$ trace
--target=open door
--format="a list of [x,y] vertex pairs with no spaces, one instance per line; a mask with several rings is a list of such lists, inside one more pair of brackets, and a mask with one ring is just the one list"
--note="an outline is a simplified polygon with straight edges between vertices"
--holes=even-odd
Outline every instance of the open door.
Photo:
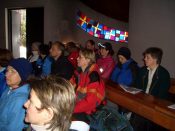
[[42,7],[38,7],[40,8],[35,8],[17,9],[8,9],[8,33],[9,49],[12,51],[14,58],[25,57],[26,59],[28,55],[31,51],[31,46],[32,42],[38,41],[39,42],[43,42],[44,36],[44,8]]

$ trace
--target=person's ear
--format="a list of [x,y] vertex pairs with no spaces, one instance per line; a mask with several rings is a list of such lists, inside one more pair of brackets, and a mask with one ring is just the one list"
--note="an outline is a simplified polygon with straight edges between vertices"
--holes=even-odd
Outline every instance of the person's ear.
[[88,64],[90,64],[91,60],[87,58],[88,59],[86,59]]
[[51,108],[47,108],[46,113],[47,120],[48,122],[51,121],[54,115],[53,109]]

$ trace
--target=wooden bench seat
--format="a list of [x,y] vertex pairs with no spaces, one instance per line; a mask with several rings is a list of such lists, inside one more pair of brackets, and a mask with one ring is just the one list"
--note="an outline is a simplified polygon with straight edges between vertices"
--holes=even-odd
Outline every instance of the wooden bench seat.
[[175,110],[167,108],[169,107],[166,107],[172,104],[172,102],[164,100],[158,99],[150,95],[146,94],[142,92],[138,94],[134,95],[126,92],[118,85],[108,80],[105,81],[106,89],[106,95],[107,99],[129,110],[146,118],[156,123],[161,126],[166,127],[164,128],[168,129],[172,131],[175,131]]

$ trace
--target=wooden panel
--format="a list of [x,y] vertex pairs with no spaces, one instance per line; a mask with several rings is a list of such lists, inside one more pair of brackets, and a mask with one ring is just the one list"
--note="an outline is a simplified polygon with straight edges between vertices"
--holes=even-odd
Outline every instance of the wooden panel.
[[157,124],[166,128],[172,131],[175,131],[175,110],[171,109],[170,110],[167,106],[173,103],[171,103],[171,102],[159,99],[156,98],[152,96],[141,92],[141,93],[135,95],[125,92],[122,88],[121,90],[120,86],[110,81],[105,81],[106,85],[106,97],[113,102],[123,107],[152,121]]
[[175,79],[173,78],[171,78],[171,86],[169,90],[169,94],[170,93],[175,95]]

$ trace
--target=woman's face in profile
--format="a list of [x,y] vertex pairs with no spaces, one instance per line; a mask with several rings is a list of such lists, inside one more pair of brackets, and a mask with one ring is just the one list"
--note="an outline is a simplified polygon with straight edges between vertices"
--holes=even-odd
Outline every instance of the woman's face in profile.
[[157,64],[157,60],[154,58],[149,54],[145,54],[144,59],[145,65],[150,68],[156,66]]
[[107,50],[104,48],[100,48],[100,53],[102,57],[104,57],[108,56],[109,50]]
[[89,62],[90,60],[85,58],[82,53],[79,53],[79,57],[77,58],[77,62],[78,66],[82,68],[86,68],[89,64]]
[[25,122],[37,125],[44,125],[44,124],[49,122],[50,120],[50,114],[49,114],[50,112],[49,111],[45,109],[41,109],[41,102],[40,100],[33,89],[32,89],[30,93],[30,96],[28,100],[24,105],[24,106],[26,109],[26,111]]
[[122,64],[124,64],[127,60],[124,56],[120,55],[118,55],[119,62]]
[[17,71],[11,66],[8,66],[7,68],[6,75],[6,79],[7,85],[14,89],[18,87],[19,87],[19,85],[21,82],[21,78]]

